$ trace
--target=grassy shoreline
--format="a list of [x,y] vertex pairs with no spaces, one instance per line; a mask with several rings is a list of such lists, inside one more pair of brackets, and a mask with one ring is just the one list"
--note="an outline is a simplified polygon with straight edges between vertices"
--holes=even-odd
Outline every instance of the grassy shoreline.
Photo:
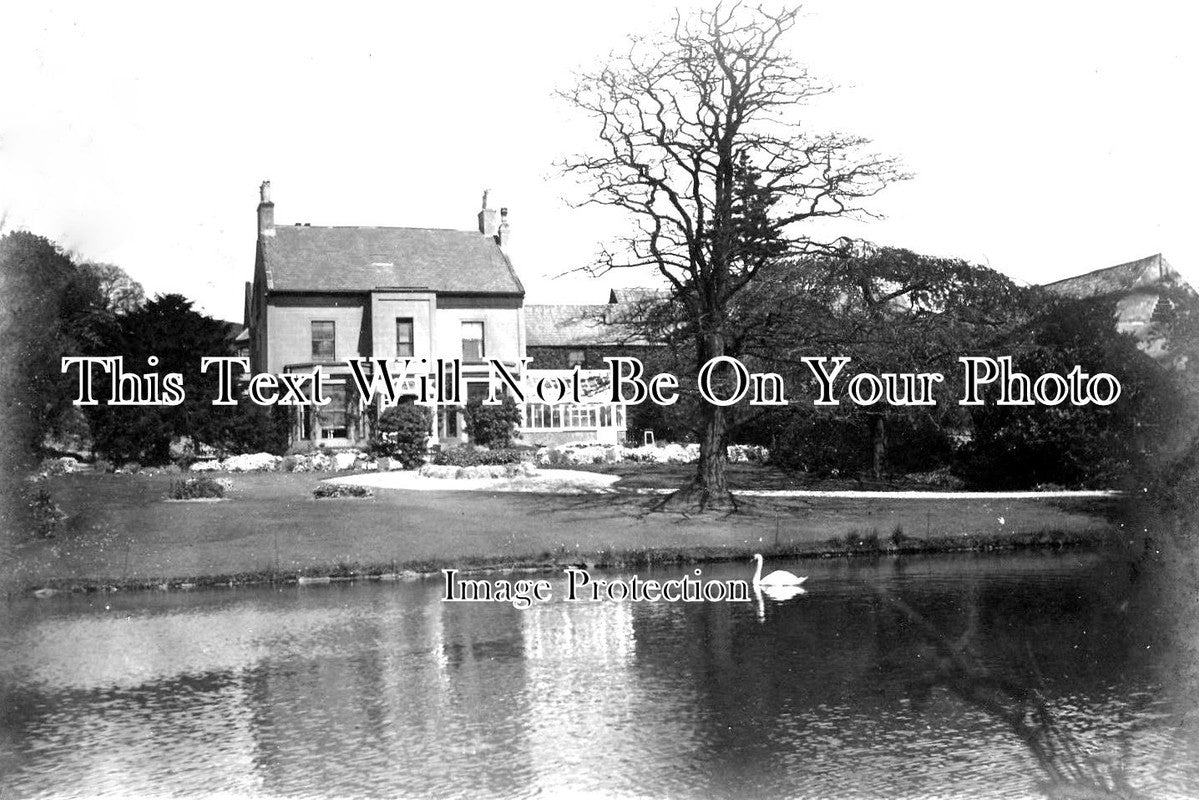
[[329,475],[264,473],[237,475],[228,500],[218,503],[167,503],[170,476],[65,475],[44,482],[68,517],[54,538],[26,541],[6,556],[8,597],[33,592],[122,590],[325,581],[418,578],[451,567],[465,571],[554,570],[569,564],[621,568],[746,558],[755,551],[777,557],[817,557],[987,551],[1042,547],[1103,546],[1119,531],[1114,501],[1087,499],[744,499],[742,512],[729,517],[690,516],[653,510],[657,497],[624,493],[616,495],[552,495],[380,490],[370,499],[315,500],[311,490]]
[[868,542],[855,546],[833,541],[739,551],[707,547],[677,548],[629,551],[600,551],[533,555],[521,558],[497,558],[479,557],[368,564],[345,564],[313,565],[300,570],[271,570],[160,579],[150,578],[91,578],[83,581],[53,577],[37,586],[27,586],[6,596],[21,595],[51,596],[64,593],[79,594],[138,591],[165,591],[281,585],[312,585],[347,582],[418,580],[438,577],[443,569],[455,569],[465,576],[501,573],[551,573],[570,567],[625,569],[739,561],[748,559],[757,551],[769,558],[845,558],[989,552],[1026,550],[1101,549],[1117,543],[1111,536],[1102,538],[1084,534],[1056,531],[1031,535],[958,538],[953,537],[913,540],[872,548]]

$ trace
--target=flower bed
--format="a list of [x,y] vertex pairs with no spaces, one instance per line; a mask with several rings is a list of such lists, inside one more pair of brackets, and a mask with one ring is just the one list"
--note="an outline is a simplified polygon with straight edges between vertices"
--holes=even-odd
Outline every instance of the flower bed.
[[264,453],[235,455],[222,460],[199,461],[191,465],[190,472],[222,471],[227,472],[252,472],[269,471],[302,472],[341,471],[352,469],[371,470],[376,468],[376,461],[360,450],[348,449],[332,452],[301,453],[282,457]]
[[521,462],[509,464],[482,465],[459,467],[460,466],[431,464],[421,467],[418,471],[418,475],[422,477],[440,479],[454,479],[458,480],[530,477],[537,475],[537,470],[531,462]]
[[172,481],[169,498],[175,500],[219,499],[224,497],[227,489],[231,487],[231,482],[227,479],[217,479],[205,476]]
[[[536,463],[540,466],[549,467],[624,462],[666,464],[694,463],[698,460],[700,449],[698,444],[687,444],[668,443],[660,445],[655,445],[632,448],[614,445],[584,444],[574,444],[545,448],[537,452]],[[762,463],[768,458],[769,452],[767,448],[753,445],[733,445],[728,447],[729,462],[740,463],[753,462]]]
[[453,447],[438,451],[433,457],[432,464],[442,466],[465,467],[507,465],[517,464],[532,457],[532,451],[508,448],[489,449],[481,447],[464,446]]
[[43,460],[34,474],[34,479],[40,479],[52,476],[90,471],[92,467],[70,456],[65,456],[57,458],[48,458]]
[[357,498],[368,498],[373,496],[373,491],[368,487],[358,485],[342,484],[329,484],[325,483],[313,490],[313,497],[318,499],[348,497]]

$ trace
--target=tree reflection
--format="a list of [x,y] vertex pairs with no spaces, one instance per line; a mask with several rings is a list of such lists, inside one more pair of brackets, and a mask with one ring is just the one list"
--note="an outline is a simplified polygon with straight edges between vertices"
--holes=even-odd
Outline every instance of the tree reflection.
[[1120,798],[1124,800],[1137,800],[1146,797],[1131,786],[1121,765],[1110,759],[1085,755],[1069,730],[1057,720],[1043,690],[1045,682],[1037,666],[1031,647],[1027,647],[1019,664],[993,670],[983,663],[972,642],[978,629],[976,604],[971,603],[972,611],[966,630],[960,637],[952,638],[899,598],[882,589],[877,589],[883,600],[911,623],[915,630],[935,651],[924,676],[908,685],[916,708],[926,707],[934,688],[940,687],[1004,724],[1028,749],[1048,780],[1039,782],[1039,787],[1048,797],[1080,800]]

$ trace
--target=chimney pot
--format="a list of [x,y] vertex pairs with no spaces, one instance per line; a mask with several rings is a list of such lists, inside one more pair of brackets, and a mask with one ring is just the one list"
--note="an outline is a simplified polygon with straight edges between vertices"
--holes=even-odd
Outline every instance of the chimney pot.
[[271,200],[270,181],[266,180],[260,184],[260,202],[257,209],[258,227],[259,236],[275,236],[274,205]]
[[489,190],[484,190],[482,197],[482,207],[478,214],[478,229],[481,234],[488,236],[495,236],[497,232],[497,227],[496,214],[495,210],[488,208],[488,200]]
[[503,207],[500,212],[501,218],[501,223],[498,228],[495,238],[497,243],[502,247],[506,246],[510,243],[511,228],[508,222],[508,207]]

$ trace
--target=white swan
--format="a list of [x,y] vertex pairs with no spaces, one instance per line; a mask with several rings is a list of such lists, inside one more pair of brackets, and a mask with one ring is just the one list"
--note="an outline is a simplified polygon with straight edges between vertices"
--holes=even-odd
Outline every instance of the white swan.
[[775,570],[764,577],[762,576],[763,558],[761,554],[755,553],[753,557],[756,562],[756,566],[752,582],[754,587],[793,587],[801,585],[806,580],[807,576],[799,577],[788,571],[782,570]]

